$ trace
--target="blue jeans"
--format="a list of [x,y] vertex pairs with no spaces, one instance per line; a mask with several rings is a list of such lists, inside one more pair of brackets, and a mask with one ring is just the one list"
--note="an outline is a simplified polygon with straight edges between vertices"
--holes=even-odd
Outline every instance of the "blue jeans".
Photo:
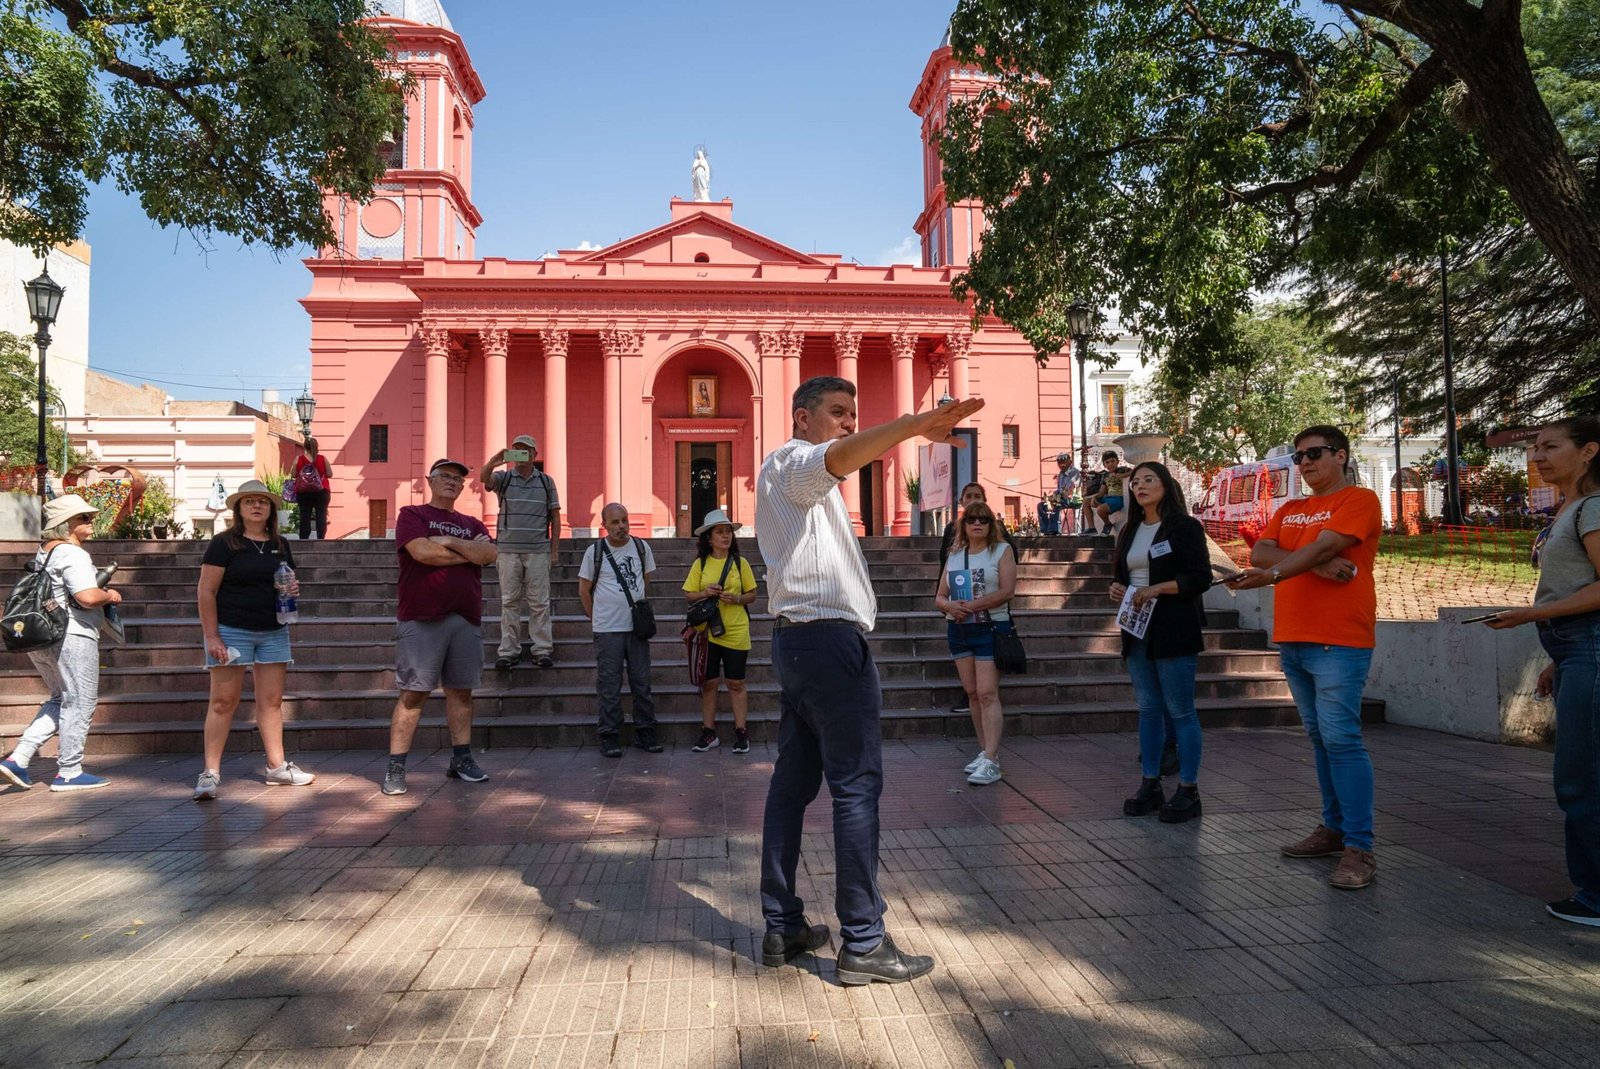
[[778,629],[773,638],[773,658],[780,686],[780,719],[777,754],[764,812],[760,890],[766,931],[793,935],[804,929],[803,904],[795,885],[805,811],[826,778],[832,799],[836,891],[835,904],[843,947],[856,954],[870,951],[880,943],[885,933],[883,918],[887,905],[878,888],[879,804],[883,781],[879,676],[864,635],[854,626],[839,621]]
[[1539,625],[1540,641],[1555,664],[1553,695],[1556,709],[1556,739],[1554,765],[1554,784],[1557,801],[1565,815],[1565,842],[1569,876],[1577,891],[1574,897],[1589,908],[1600,910],[1600,613]]
[[1056,509],[1047,501],[1041,500],[1036,507],[1041,535],[1056,535],[1060,533],[1059,524],[1059,515]]
[[1360,718],[1361,697],[1373,653],[1372,649],[1287,641],[1279,645],[1282,667],[1313,748],[1317,775],[1323,801],[1322,824],[1330,830],[1342,834],[1346,846],[1371,851],[1373,846],[1373,775],[1370,757],[1365,747]]
[[1202,734],[1195,703],[1198,655],[1152,659],[1147,656],[1144,640],[1134,640],[1125,659],[1135,693],[1139,712],[1140,762],[1145,778],[1159,778],[1162,753],[1169,723],[1175,736],[1179,759],[1179,778],[1181,783],[1196,784],[1202,749]]

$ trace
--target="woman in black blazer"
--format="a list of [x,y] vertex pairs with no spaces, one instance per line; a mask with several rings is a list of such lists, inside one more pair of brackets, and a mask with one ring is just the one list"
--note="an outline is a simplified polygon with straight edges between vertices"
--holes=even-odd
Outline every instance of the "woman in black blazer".
[[[1183,822],[1202,815],[1197,783],[1202,743],[1195,701],[1198,656],[1203,647],[1204,614],[1200,600],[1212,581],[1204,527],[1189,514],[1181,490],[1164,464],[1147,462],[1136,465],[1129,479],[1129,521],[1118,535],[1115,556],[1115,578],[1108,594],[1119,605],[1131,587],[1136,608],[1154,599],[1155,606],[1143,639],[1122,630],[1123,654],[1137,698],[1143,780],[1137,793],[1124,802],[1124,814],[1137,817],[1157,811],[1163,822]],[[1170,799],[1163,795],[1159,765],[1165,733],[1164,714],[1171,717],[1179,755],[1179,786]]]

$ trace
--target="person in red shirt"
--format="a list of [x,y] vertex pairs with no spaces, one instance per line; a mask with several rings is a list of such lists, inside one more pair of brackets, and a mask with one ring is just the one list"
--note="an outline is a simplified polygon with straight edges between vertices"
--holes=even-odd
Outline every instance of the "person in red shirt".
[[1323,804],[1322,823],[1306,838],[1282,848],[1283,855],[1296,858],[1341,856],[1329,882],[1339,889],[1368,887],[1377,874],[1373,845],[1373,775],[1360,721],[1361,696],[1375,644],[1376,592],[1373,571],[1381,528],[1381,504],[1375,492],[1352,484],[1348,472],[1350,443],[1345,433],[1334,426],[1309,426],[1296,437],[1293,458],[1312,496],[1288,502],[1275,513],[1252,551],[1252,565],[1229,582],[1236,589],[1276,586],[1273,639],[1279,646],[1283,669],[1311,742]]
[[328,507],[331,495],[331,474],[326,458],[319,453],[317,439],[308,437],[304,440],[302,455],[296,459],[292,475],[299,514],[298,537],[303,540],[310,538],[313,528],[317,539],[326,539]]
[[444,690],[448,730],[454,750],[446,775],[475,783],[488,779],[471,754],[472,690],[481,682],[483,663],[481,628],[483,567],[494,563],[498,552],[482,522],[453,510],[469,469],[457,460],[441,459],[433,463],[428,476],[430,503],[403,507],[396,518],[395,538],[399,560],[396,680],[401,693],[392,715],[390,757],[383,784],[384,794],[406,793],[406,761],[423,704],[436,686]]

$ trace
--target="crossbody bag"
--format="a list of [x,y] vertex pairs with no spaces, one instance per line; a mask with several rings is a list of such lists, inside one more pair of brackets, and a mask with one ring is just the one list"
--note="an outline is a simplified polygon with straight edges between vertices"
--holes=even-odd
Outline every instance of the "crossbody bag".
[[[648,639],[656,635],[657,625],[653,608],[647,600],[636,600],[631,593],[630,585],[607,546],[606,540],[602,538],[596,544],[603,555],[610,564],[630,609],[632,620],[632,635],[642,639]],[[644,552],[641,548],[638,554],[642,573]]]

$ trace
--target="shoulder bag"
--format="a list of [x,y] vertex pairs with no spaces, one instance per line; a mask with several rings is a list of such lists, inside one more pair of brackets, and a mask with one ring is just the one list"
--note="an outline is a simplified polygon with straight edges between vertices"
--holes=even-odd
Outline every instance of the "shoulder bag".
[[[602,538],[596,541],[599,549],[611,566],[631,611],[633,625],[631,634],[642,639],[649,639],[657,633],[657,626],[653,608],[647,600],[636,600],[633,596],[628,582],[615,559],[608,549],[606,539]],[[644,569],[644,551],[641,547],[638,553],[641,571]]]
[[[719,598],[704,598],[690,605],[686,613],[686,620],[693,628],[708,627],[712,636],[720,637],[726,632],[721,616]],[[734,561],[734,556],[730,553],[716,585],[724,587]],[[702,569],[702,580],[705,573]]]
[[[1016,630],[1015,620],[1011,619],[1012,629],[1009,633],[1000,631],[992,620],[989,623],[994,649],[994,661],[997,671],[1003,674],[1025,674],[1027,670],[1027,659],[1025,649]],[[964,566],[970,567],[969,557],[964,550]],[[996,568],[998,580],[998,558]]]

